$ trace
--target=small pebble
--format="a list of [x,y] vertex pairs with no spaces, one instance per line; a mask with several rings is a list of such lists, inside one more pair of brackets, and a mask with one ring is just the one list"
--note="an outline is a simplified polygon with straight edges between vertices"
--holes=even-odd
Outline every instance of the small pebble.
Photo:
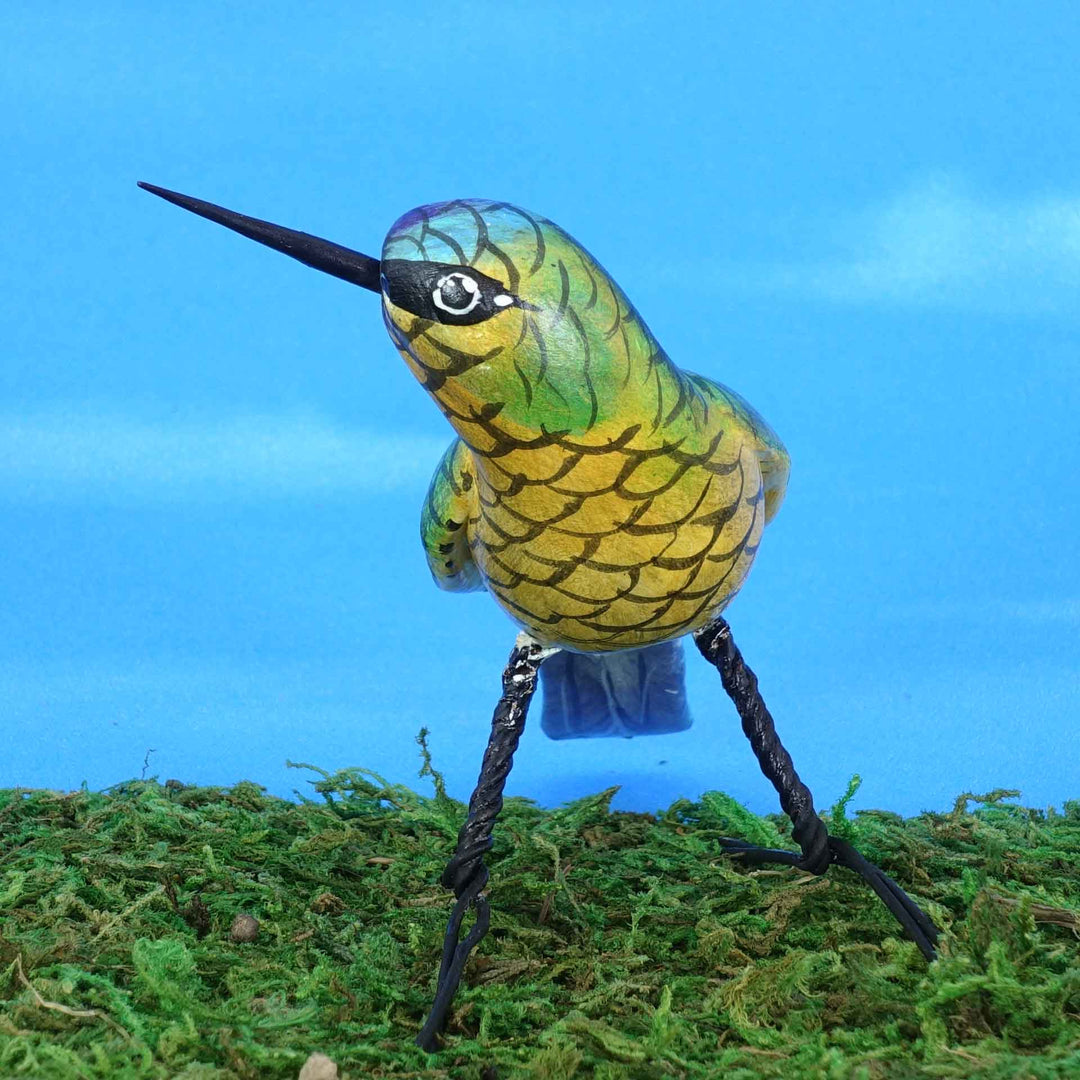
[[338,1080],[338,1067],[332,1059],[321,1053],[312,1053],[300,1070],[298,1080]]
[[246,914],[238,914],[233,920],[230,930],[230,939],[235,943],[253,942],[257,939],[260,927],[258,920],[253,916]]

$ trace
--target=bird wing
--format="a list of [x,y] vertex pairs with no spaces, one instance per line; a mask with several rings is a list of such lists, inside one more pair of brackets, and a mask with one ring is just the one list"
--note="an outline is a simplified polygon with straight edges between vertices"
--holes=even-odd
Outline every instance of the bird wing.
[[475,517],[477,500],[474,469],[471,452],[460,439],[455,439],[444,454],[432,478],[421,515],[421,537],[433,579],[440,588],[449,591],[471,591],[482,589],[484,585],[470,552],[467,535],[468,519]]
[[[778,511],[785,494],[790,468],[790,456],[776,433],[758,412],[741,395],[724,385],[696,374],[689,374],[690,379],[703,395],[703,400],[726,403],[743,435],[755,448],[761,470],[765,503],[765,524],[769,523]],[[723,423],[730,423],[730,419],[725,416]]]

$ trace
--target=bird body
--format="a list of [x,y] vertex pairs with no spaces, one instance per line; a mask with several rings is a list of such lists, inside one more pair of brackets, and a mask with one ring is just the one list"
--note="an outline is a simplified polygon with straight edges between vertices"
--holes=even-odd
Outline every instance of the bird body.
[[[583,653],[637,648],[676,638],[704,625],[734,597],[750,568],[764,527],[780,506],[788,474],[788,455],[770,426],[733,390],[673,365],[623,292],[586,250],[553,223],[505,203],[461,199],[411,210],[391,228],[382,250],[384,319],[396,347],[458,433],[432,477],[420,528],[432,575],[440,586],[454,591],[486,587],[512,619],[543,643]],[[443,307],[423,308],[413,291],[399,304],[386,270],[404,262],[439,265],[443,305],[475,321],[445,323]]]

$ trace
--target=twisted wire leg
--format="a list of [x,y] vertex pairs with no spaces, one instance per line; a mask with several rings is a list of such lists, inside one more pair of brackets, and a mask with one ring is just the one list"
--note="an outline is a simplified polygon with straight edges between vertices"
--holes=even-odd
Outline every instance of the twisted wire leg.
[[834,863],[854,870],[869,884],[929,961],[936,957],[935,943],[940,932],[930,919],[896,882],[844,840],[829,836],[825,825],[814,808],[812,794],[796,773],[791,757],[781,743],[772,718],[760,694],[756,677],[746,664],[724,619],[718,618],[693,635],[700,652],[719,672],[725,690],[733,701],[740,716],[743,730],[758,760],[761,770],[777,791],[783,811],[793,820],[793,836],[802,853],[759,847],[740,840],[725,838],[722,842],[725,850],[749,863],[782,863],[816,874],[823,874]]
[[[490,910],[487,898],[482,892],[488,880],[488,871],[483,862],[483,855],[493,844],[492,833],[495,821],[503,805],[503,790],[524,726],[530,702],[535,691],[540,663],[557,650],[544,648],[526,634],[521,633],[502,676],[503,693],[493,715],[491,732],[476,788],[470,800],[467,818],[460,831],[456,850],[441,878],[441,883],[454,891],[457,899],[446,930],[436,992],[430,1012],[416,1040],[417,1045],[428,1052],[434,1051],[467,960],[472,950],[486,934],[490,924]],[[475,907],[476,921],[464,940],[459,942],[462,920],[470,907]]]

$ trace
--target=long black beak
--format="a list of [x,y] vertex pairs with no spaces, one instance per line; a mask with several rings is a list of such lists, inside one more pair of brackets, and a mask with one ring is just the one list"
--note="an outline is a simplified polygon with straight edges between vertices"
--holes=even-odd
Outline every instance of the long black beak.
[[356,251],[314,236],[230,211],[217,205],[143,182],[138,182],[139,187],[174,204],[300,261],[306,265],[377,293],[381,292],[380,283],[380,264],[378,260]]

